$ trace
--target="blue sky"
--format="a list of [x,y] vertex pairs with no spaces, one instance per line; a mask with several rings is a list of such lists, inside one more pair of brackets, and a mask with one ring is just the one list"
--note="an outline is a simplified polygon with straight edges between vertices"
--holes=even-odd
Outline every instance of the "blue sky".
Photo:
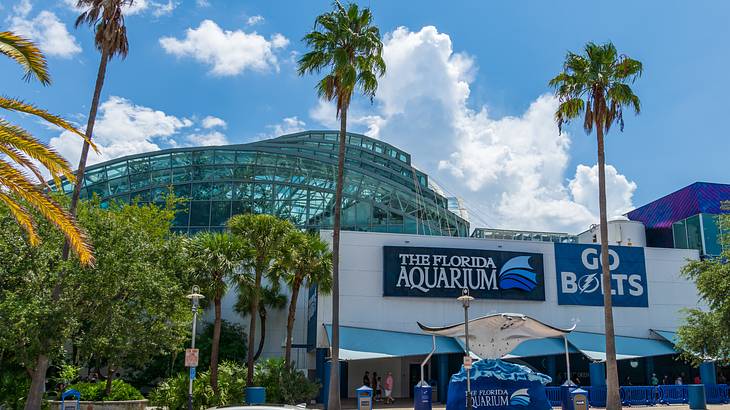
[[[728,136],[722,125],[729,86],[727,42],[730,35],[730,2],[628,1],[602,2],[566,1],[370,1],[358,3],[371,7],[385,40],[389,70],[373,105],[361,99],[353,104],[352,130],[373,135],[413,153],[414,162],[450,193],[464,197],[477,226],[581,231],[596,220],[595,138],[572,126],[560,136],[550,118],[555,103],[546,82],[559,71],[566,50],[578,51],[586,41],[613,41],[620,51],[644,62],[645,73],[634,86],[644,105],[641,116],[627,115],[625,132],[612,131],[607,140],[610,211],[616,215],[695,181],[727,182]],[[315,77],[297,77],[295,60],[305,49],[300,40],[313,23],[315,16],[330,7],[330,1],[321,1],[139,0],[127,19],[130,42],[129,57],[111,62],[103,94],[99,138],[105,159],[152,149],[207,143],[240,143],[301,129],[334,127],[334,112],[314,94]],[[65,1],[13,0],[0,3],[0,24],[35,38],[48,54],[54,85],[46,88],[20,81],[21,71],[6,59],[0,61],[4,94],[21,97],[84,125],[99,60],[88,27],[73,28],[76,11]],[[69,136],[25,118],[12,117],[76,162],[77,143]]]

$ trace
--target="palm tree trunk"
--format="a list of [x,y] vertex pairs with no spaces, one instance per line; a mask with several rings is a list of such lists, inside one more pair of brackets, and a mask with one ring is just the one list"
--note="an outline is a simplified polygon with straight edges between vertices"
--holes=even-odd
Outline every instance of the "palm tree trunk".
[[261,336],[259,340],[259,344],[256,352],[254,356],[254,361],[258,360],[262,352],[265,343],[266,331],[266,311],[265,306],[262,302],[259,310],[260,322],[261,332]]
[[113,370],[112,365],[110,362],[107,367],[107,377],[104,396],[107,397],[110,395],[112,387],[113,376],[114,374],[114,368]]
[[46,372],[49,366],[49,358],[44,354],[39,354],[39,355],[36,361],[36,365],[31,374],[31,384],[29,393],[25,405],[25,410],[33,410],[40,409],[42,401],[45,384],[45,380]]
[[300,290],[301,282],[298,278],[294,280],[292,286],[292,290],[287,321],[287,328],[285,350],[285,362],[287,366],[291,365],[291,356],[292,344],[293,328],[295,320],[296,308],[297,301],[299,292]]
[[340,395],[339,351],[339,252],[342,198],[344,174],[346,135],[347,113],[347,107],[343,107],[340,113],[340,128],[336,188],[334,210],[332,259],[333,263],[332,270],[333,275],[332,292],[332,323],[331,360],[330,379],[328,397],[328,410],[341,410]]
[[218,395],[219,391],[218,386],[218,365],[219,349],[221,329],[221,298],[219,294],[216,294],[214,301],[214,307],[215,315],[213,332],[210,363],[210,370],[211,386],[215,394]]
[[607,387],[607,410],[616,410],[621,409],[621,403],[619,391],[619,385],[616,356],[615,336],[612,306],[612,283],[609,265],[608,248],[608,232],[606,202],[605,167],[604,135],[603,128],[599,125],[597,129],[598,160],[600,227],[602,278],[603,288],[606,355]]
[[[43,389],[45,382],[46,371],[49,365],[47,351],[41,351],[37,357],[27,401],[25,407],[27,410],[40,408],[43,395]],[[106,50],[102,50],[101,59],[98,70],[94,92],[85,134],[88,141],[91,140],[95,123],[101,92],[105,79],[108,56]],[[81,156],[76,174],[77,179],[71,199],[69,211],[73,217],[76,213],[76,209],[79,198],[85,170],[88,153],[90,146],[86,139],[83,143]],[[60,298],[61,294],[61,278],[65,272],[61,268],[58,273],[59,279],[52,289],[52,298],[53,302],[57,302]],[[62,251],[62,256],[63,260],[67,260],[70,253],[70,245],[67,239],[65,240]],[[41,343],[41,345],[48,345],[51,343]]]
[[257,266],[256,270],[254,287],[251,293],[251,301],[249,314],[250,318],[248,341],[247,362],[247,387],[253,387],[254,357],[254,344],[256,329],[256,320],[259,302],[259,295],[261,284],[261,270]]

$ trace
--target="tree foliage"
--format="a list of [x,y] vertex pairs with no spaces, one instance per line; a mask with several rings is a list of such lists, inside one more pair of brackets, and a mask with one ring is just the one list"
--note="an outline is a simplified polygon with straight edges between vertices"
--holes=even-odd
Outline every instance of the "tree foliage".
[[678,330],[678,346],[682,351],[683,357],[697,364],[706,359],[717,360],[726,364],[730,362],[730,214],[719,215],[720,221],[718,226],[726,228],[721,234],[720,240],[725,244],[722,254],[718,257],[709,257],[701,260],[691,261],[682,269],[682,273],[685,277],[694,281],[702,302],[707,305],[707,308],[692,308],[685,311],[686,315],[685,322]]

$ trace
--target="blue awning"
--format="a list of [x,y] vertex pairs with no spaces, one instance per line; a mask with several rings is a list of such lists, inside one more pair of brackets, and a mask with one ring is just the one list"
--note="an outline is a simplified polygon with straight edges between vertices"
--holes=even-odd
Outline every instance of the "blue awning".
[[[340,326],[340,359],[345,361],[368,359],[425,355],[431,351],[433,346],[431,335],[344,326]],[[436,349],[435,354],[462,353],[465,352],[453,338],[440,336],[436,336]],[[324,324],[328,340],[331,344],[331,325]]]
[[[563,338],[546,338],[544,339],[534,339],[525,341],[520,344],[504,358],[509,358],[530,357],[548,355],[565,355],[565,346]],[[578,353],[579,351],[569,343],[568,348],[569,353]]]
[[672,345],[676,345],[677,339],[677,332],[659,330],[651,329],[651,333],[652,332],[656,335],[657,335],[662,339],[667,341],[668,342],[672,343]]
[[[618,360],[677,354],[671,343],[660,340],[621,336],[616,336],[616,352]],[[598,333],[573,332],[568,335],[568,341],[590,359],[596,361],[606,361],[605,344],[605,335]]]

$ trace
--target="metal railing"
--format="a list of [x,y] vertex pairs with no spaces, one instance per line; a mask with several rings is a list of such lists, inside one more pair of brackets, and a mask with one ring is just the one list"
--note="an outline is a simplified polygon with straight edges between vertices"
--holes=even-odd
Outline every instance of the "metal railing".
[[[620,386],[620,396],[623,406],[643,406],[661,404],[688,404],[688,385],[660,385],[658,386]],[[730,403],[730,392],[727,384],[707,384],[705,388],[706,399],[708,404]],[[587,386],[582,388],[588,392],[589,404],[594,407],[605,407],[607,395],[606,386]],[[557,407],[562,405],[561,387],[544,387],[548,400],[552,406]]]

